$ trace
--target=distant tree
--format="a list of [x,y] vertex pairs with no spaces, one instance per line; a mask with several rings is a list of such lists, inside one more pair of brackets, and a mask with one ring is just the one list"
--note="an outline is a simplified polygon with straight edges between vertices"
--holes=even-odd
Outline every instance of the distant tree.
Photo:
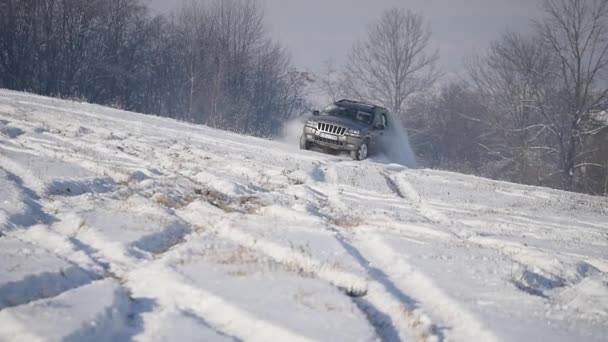
[[212,47],[210,51],[213,64],[212,84],[216,89],[212,90],[221,95],[214,98],[210,104],[212,119],[223,126],[230,127],[238,131],[250,132],[251,119],[249,106],[254,91],[253,87],[254,75],[258,58],[262,58],[269,48],[270,40],[265,36],[263,21],[264,15],[257,1],[250,0],[218,0],[209,8],[212,32]]
[[12,89],[38,91],[37,73],[38,49],[40,42],[40,21],[43,11],[41,2],[36,0],[0,0],[0,45],[0,75],[3,84]]
[[437,70],[437,63],[439,56],[438,51],[428,52],[431,32],[422,15],[402,8],[392,8],[384,11],[380,18],[369,26],[366,39],[355,44],[350,51],[344,74],[344,92],[349,96],[382,104],[395,113],[401,113],[407,100],[413,94],[429,88],[436,80],[439,74]]
[[[488,132],[487,139],[481,146],[488,155],[496,159],[494,171],[505,179],[522,183],[540,183],[539,179],[551,174],[552,167],[541,162],[544,156],[556,152],[546,138],[550,129],[541,114],[553,106],[560,88],[560,80],[555,77],[556,60],[537,37],[506,33],[497,41],[492,44],[486,56],[476,58],[468,67],[470,77],[486,108],[485,115],[481,117],[465,116],[466,119],[482,123]],[[544,170],[539,174],[533,174],[539,170]]]
[[305,77],[294,69],[286,49],[270,39],[264,28],[264,14],[258,0],[217,0],[210,2],[190,0],[171,16],[151,16],[143,0],[0,0],[0,86],[54,96],[83,98],[89,101],[131,110],[155,113],[250,134],[270,136],[282,122],[305,106],[304,95]]
[[142,0],[106,0],[101,13],[101,24],[97,33],[98,38],[93,51],[94,55],[90,62],[92,67],[91,76],[95,81],[90,83],[89,99],[94,102],[113,105],[127,109],[136,109],[129,101],[135,86],[138,82],[134,73],[142,61],[139,57],[139,52],[147,45],[147,26],[149,22],[149,13]]
[[208,10],[198,2],[194,1],[184,2],[171,19],[169,36],[171,41],[169,43],[170,49],[169,56],[173,56],[173,61],[165,61],[173,67],[171,77],[174,81],[175,106],[172,110],[176,113],[181,113],[182,117],[189,121],[198,122],[204,122],[203,114],[196,109],[200,104],[201,92],[210,93],[206,74],[211,67],[207,57],[210,46],[210,24]]
[[344,94],[343,85],[340,78],[341,78],[340,72],[333,59],[328,59],[330,60],[325,61],[319,77],[317,81],[318,82],[319,90],[327,96],[331,102],[335,102],[339,100]]
[[463,172],[478,174],[482,173],[482,165],[491,158],[484,158],[485,154],[481,146],[487,137],[487,127],[478,120],[472,120],[471,118],[485,116],[485,109],[479,95],[466,83],[462,81],[451,81],[442,86],[438,92],[425,92],[413,97],[403,117],[410,136],[411,143],[421,164],[427,167],[448,169]]
[[563,86],[559,95],[559,111],[555,107],[540,112],[545,119],[554,140],[559,162],[559,168],[564,188],[573,189],[576,175],[580,167],[605,167],[600,164],[592,164],[584,162],[587,155],[593,152],[594,148],[585,144],[586,136],[597,130],[591,124],[593,110],[608,100],[607,74],[608,68],[608,0],[544,0],[542,7],[545,15],[543,19],[536,21],[536,27],[546,47],[551,50],[558,60],[559,66],[556,71]]
[[91,95],[87,91],[91,83],[92,57],[98,51],[99,41],[99,34],[102,22],[104,1],[96,0],[89,1],[75,0],[45,0],[45,12],[42,17],[44,32],[41,43],[38,48],[40,73],[38,77],[41,83],[41,88],[39,92],[47,95],[58,96],[87,97]]
[[186,3],[171,19],[171,28],[175,46],[177,98],[183,99],[178,112],[187,112],[189,120],[248,134],[268,136],[276,132],[281,122],[295,113],[303,106],[304,86],[300,73],[295,71],[285,48],[270,39],[264,29],[264,12],[257,1],[218,0],[204,5],[194,2]]

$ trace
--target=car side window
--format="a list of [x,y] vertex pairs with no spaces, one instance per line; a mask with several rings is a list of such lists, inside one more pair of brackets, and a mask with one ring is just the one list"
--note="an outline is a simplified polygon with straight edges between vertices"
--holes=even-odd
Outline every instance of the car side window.
[[381,117],[381,123],[386,129],[387,127],[387,125],[386,114],[382,114]]

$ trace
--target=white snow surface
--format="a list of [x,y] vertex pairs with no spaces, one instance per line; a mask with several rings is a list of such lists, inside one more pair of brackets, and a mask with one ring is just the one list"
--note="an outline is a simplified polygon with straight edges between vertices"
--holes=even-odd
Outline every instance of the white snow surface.
[[371,160],[356,163],[346,156],[299,150],[296,143],[274,142],[161,118],[0,89],[0,341],[379,341],[605,341],[608,334],[608,199],[488,180],[461,174],[403,167]]

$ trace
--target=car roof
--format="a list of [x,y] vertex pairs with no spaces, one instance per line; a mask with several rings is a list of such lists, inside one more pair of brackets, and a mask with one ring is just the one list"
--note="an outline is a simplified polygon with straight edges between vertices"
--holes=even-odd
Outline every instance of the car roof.
[[351,109],[364,112],[374,113],[378,111],[382,111],[386,112],[387,110],[385,108],[378,106],[362,102],[351,100],[345,99],[339,100],[335,104],[339,106],[344,108]]

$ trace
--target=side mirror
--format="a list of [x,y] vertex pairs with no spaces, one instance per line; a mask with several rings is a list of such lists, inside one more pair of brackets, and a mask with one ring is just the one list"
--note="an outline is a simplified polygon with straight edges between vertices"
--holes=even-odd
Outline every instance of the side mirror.
[[320,115],[320,111],[318,110],[313,110],[312,114],[314,115],[312,116],[318,116]]
[[377,124],[374,128],[374,129],[379,130],[384,130],[385,128],[386,127],[382,124]]

